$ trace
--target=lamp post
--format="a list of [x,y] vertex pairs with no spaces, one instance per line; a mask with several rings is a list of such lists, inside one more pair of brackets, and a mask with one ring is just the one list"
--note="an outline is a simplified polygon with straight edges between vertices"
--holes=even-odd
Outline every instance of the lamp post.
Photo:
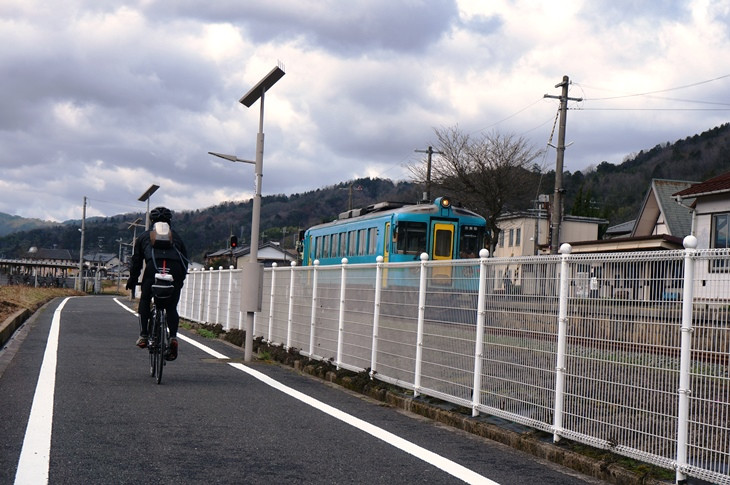
[[[136,218],[135,221],[129,223],[128,230],[133,228],[133,237],[131,245],[132,250],[132,254],[134,254],[134,250],[136,241],[136,237],[137,227],[146,227],[140,224],[142,218]],[[136,286],[131,289],[130,300],[134,300],[136,292]],[[149,201],[148,203],[147,220],[149,222]],[[146,199],[149,200],[149,198]]]
[[242,286],[242,309],[246,311],[246,319],[244,353],[244,361],[249,362],[252,358],[253,334],[253,324],[255,311],[260,311],[261,305],[263,272],[258,262],[258,246],[261,203],[261,190],[264,143],[263,123],[264,117],[264,104],[265,94],[285,73],[281,66],[275,67],[238,101],[245,106],[250,107],[260,98],[259,130],[257,134],[256,145],[256,156],[254,162],[240,159],[234,156],[208,152],[216,156],[235,162],[253,163],[255,167],[255,192],[253,200],[251,232],[249,256],[249,260],[244,269],[244,280]]
[[154,193],[160,188],[159,185],[153,184],[138,198],[139,201],[144,202],[146,201],[146,213],[145,230],[149,230],[150,220],[150,196]]

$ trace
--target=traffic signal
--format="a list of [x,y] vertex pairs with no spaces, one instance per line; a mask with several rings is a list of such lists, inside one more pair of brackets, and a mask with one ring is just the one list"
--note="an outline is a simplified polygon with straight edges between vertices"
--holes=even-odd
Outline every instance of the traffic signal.
[[230,246],[233,250],[234,249],[237,247],[237,243],[238,241],[237,236],[233,235],[230,238]]

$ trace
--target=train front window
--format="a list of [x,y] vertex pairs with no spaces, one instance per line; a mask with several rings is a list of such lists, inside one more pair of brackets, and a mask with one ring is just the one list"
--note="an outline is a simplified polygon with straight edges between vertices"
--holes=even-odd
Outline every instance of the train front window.
[[470,226],[466,225],[461,227],[459,248],[460,254],[460,258],[476,258],[481,248],[484,237],[484,228],[477,226]]
[[427,224],[423,222],[416,222],[400,221],[397,227],[397,252],[403,254],[419,254],[426,251],[427,247]]

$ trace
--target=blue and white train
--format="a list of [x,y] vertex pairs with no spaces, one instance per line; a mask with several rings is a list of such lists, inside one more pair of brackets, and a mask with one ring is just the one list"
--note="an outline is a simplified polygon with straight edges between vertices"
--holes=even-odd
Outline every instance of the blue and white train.
[[463,258],[476,258],[484,243],[486,222],[483,217],[465,208],[453,206],[449,198],[440,196],[434,202],[411,205],[389,202],[384,202],[342,213],[337,220],[311,227],[304,232],[300,242],[302,249],[302,265],[311,265],[318,259],[321,265],[341,264],[343,258],[347,258],[349,264],[374,263],[377,256],[382,255],[385,262],[411,262],[419,260],[421,253],[427,253],[430,260],[447,260]]

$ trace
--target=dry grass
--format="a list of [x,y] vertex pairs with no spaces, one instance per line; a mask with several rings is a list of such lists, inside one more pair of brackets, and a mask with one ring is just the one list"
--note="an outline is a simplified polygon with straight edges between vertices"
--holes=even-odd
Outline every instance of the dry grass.
[[71,289],[53,288],[37,288],[22,286],[0,286],[0,322],[2,322],[16,311],[23,309],[27,309],[34,311],[47,302],[57,297],[64,296],[82,295],[84,294]]

